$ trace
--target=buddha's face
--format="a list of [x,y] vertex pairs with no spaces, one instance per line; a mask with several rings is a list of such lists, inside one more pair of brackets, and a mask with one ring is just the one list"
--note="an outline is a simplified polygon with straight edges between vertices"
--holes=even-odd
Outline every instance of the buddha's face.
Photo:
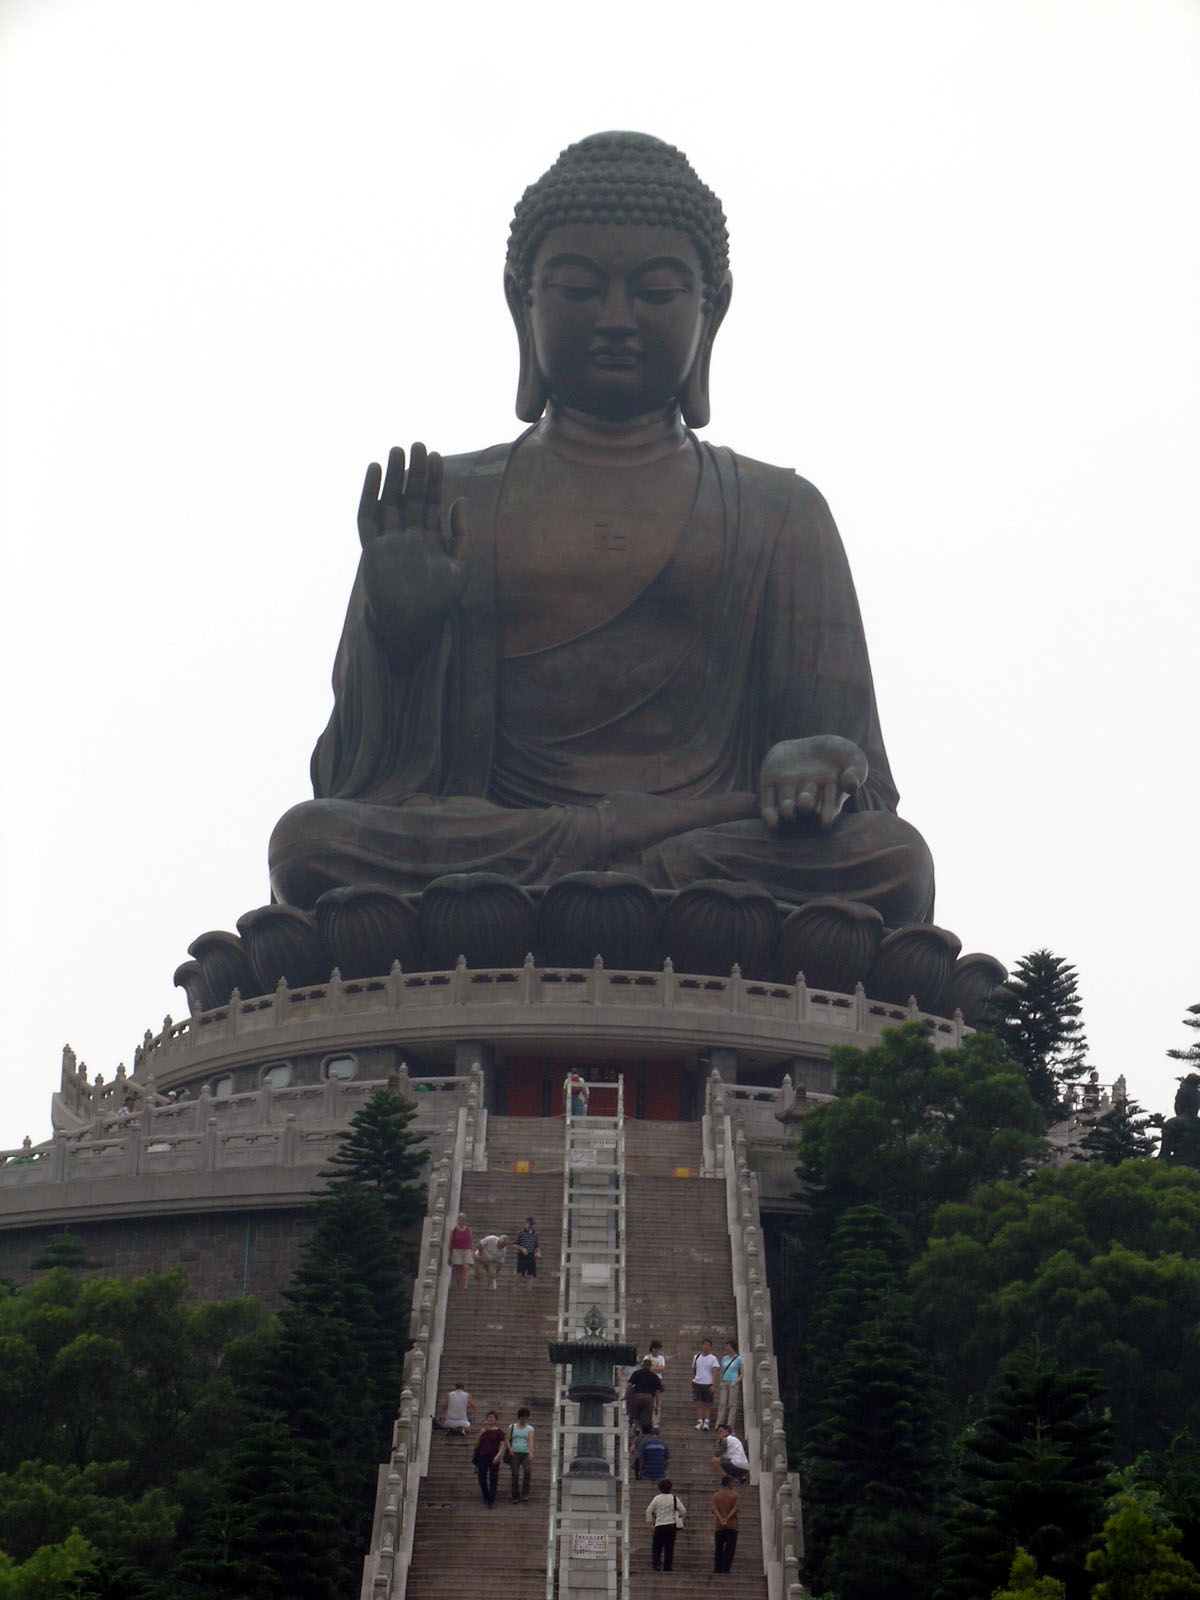
[[667,226],[578,224],[551,229],[539,247],[533,266],[529,323],[536,362],[552,398],[567,406],[604,420],[623,420],[671,405],[679,399],[706,332],[703,272],[698,252],[688,234]]

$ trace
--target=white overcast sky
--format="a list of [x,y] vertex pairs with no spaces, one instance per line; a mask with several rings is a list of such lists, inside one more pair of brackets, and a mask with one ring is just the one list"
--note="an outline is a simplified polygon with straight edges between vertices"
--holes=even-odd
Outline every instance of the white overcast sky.
[[1077,964],[1094,1063],[1106,1081],[1122,1071],[1148,1109],[1170,1109],[1183,1010],[1200,999],[1197,924],[1197,616],[1200,609],[1200,7],[1192,0],[799,0],[789,4],[512,7],[297,0],[0,0],[0,524],[3,530],[0,1146],[46,1135],[64,1040],[105,1076],[185,1001],[171,980],[191,938],[266,900],[266,841],[275,818],[307,793],[307,757],[330,707],[329,672],[358,551],[353,517],[365,462],[414,437],[451,452],[514,436],[515,347],[500,288],[511,205],[565,144],[604,127],[642,128],[678,144],[724,201],[731,228],[735,299],[714,357],[712,441],[799,469],[830,499],[855,570],[901,811],[926,834],[939,869],[938,921],[1006,962],[1045,944]]

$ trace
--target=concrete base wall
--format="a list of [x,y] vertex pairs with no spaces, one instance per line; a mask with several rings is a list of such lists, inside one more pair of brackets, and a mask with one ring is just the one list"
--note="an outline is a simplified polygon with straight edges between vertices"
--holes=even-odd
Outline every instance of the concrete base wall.
[[[201,1216],[130,1217],[126,1219],[70,1222],[70,1233],[85,1246],[91,1271],[127,1279],[180,1267],[187,1276],[192,1298],[199,1300],[254,1298],[271,1310],[278,1310],[311,1225],[299,1209],[211,1213]],[[35,1226],[0,1231],[0,1275],[23,1287],[41,1275],[28,1269],[51,1237],[63,1231],[57,1226]]]

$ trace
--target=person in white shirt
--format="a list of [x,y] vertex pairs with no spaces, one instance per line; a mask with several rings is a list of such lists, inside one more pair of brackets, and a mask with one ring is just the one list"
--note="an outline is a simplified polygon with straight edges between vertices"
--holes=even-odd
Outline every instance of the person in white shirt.
[[456,1433],[464,1439],[471,1428],[471,1415],[475,1408],[474,1403],[464,1385],[458,1381],[447,1395],[444,1424],[448,1436]]
[[714,1384],[720,1376],[720,1360],[713,1354],[711,1341],[706,1338],[701,1341],[699,1350],[693,1358],[692,1377],[693,1396],[696,1407],[696,1431],[709,1430]]
[[671,1479],[663,1478],[659,1486],[659,1493],[652,1498],[646,1507],[645,1518],[647,1524],[653,1526],[652,1543],[652,1566],[655,1571],[671,1572],[676,1534],[686,1514],[686,1505],[673,1492]]
[[[649,1353],[652,1370],[656,1373],[665,1386],[665,1379],[664,1374],[666,1359],[660,1340],[651,1340],[649,1348]],[[653,1424],[657,1429],[661,1424],[661,1417],[662,1389],[654,1396]]]
[[495,1290],[497,1286],[497,1276],[504,1263],[510,1241],[507,1235],[487,1235],[480,1240],[475,1252],[477,1282],[481,1284],[486,1282],[490,1289]]
[[744,1445],[724,1424],[717,1426],[717,1452],[712,1459],[714,1467],[723,1474],[743,1483],[749,1482],[749,1464]]

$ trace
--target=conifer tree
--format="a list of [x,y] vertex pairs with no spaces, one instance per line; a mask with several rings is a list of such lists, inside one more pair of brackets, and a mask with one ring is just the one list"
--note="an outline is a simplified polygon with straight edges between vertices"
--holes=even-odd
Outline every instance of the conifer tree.
[[1154,1119],[1134,1100],[1123,1096],[1114,1100],[1111,1109],[1096,1119],[1082,1140],[1081,1148],[1085,1158],[1116,1166],[1127,1160],[1149,1157],[1155,1148],[1155,1139],[1146,1130],[1153,1125]]
[[911,1246],[903,1230],[876,1207],[862,1206],[845,1212],[834,1233],[818,1286],[816,1305],[803,1359],[801,1456],[806,1524],[806,1577],[818,1590],[824,1584],[842,1600],[886,1600],[899,1592],[918,1600],[930,1592],[938,1539],[934,1516],[946,1469],[936,1383],[926,1356],[918,1347],[902,1282]]
[[1083,1029],[1076,968],[1044,947],[1020,958],[1013,973],[992,998],[992,1020],[987,1024],[1026,1073],[1031,1095],[1049,1117],[1056,1116],[1061,1108],[1063,1086],[1076,1080],[1087,1071],[1087,1042]]
[[[1184,1049],[1171,1048],[1166,1053],[1170,1059],[1182,1061],[1200,1069],[1200,1037],[1194,1042]],[[1188,1007],[1188,1015],[1183,1018],[1184,1026],[1194,1029],[1200,1029],[1200,1004]]]
[[1083,1562],[1099,1521],[1110,1478],[1108,1420],[1095,1409],[1100,1389],[1094,1372],[1059,1372],[1035,1351],[1019,1369],[1005,1372],[987,1412],[962,1438],[958,1505],[948,1522],[939,1594],[955,1600],[972,1600],[1001,1586],[1018,1546],[1031,1553],[1040,1575],[1056,1577],[1065,1584],[1068,1600],[1082,1600],[1089,1589]]
[[[276,1329],[245,1386],[251,1421],[182,1571],[196,1597],[235,1596],[258,1600],[354,1600],[371,1527],[378,1463],[383,1459],[400,1392],[410,1310],[401,1240],[423,1210],[421,1139],[409,1130],[413,1110],[391,1091],[380,1091],[358,1112],[331,1165],[335,1172],[311,1209],[314,1223]],[[317,1528],[323,1553],[322,1561],[297,1559],[285,1529]],[[264,1520],[261,1507],[276,1502],[276,1520]]]
[[330,1160],[326,1176],[326,1193],[335,1194],[351,1182],[379,1192],[384,1202],[396,1238],[402,1238],[425,1216],[425,1196],[422,1182],[426,1159],[425,1138],[410,1129],[417,1112],[414,1106],[389,1087],[375,1092],[355,1115]]

